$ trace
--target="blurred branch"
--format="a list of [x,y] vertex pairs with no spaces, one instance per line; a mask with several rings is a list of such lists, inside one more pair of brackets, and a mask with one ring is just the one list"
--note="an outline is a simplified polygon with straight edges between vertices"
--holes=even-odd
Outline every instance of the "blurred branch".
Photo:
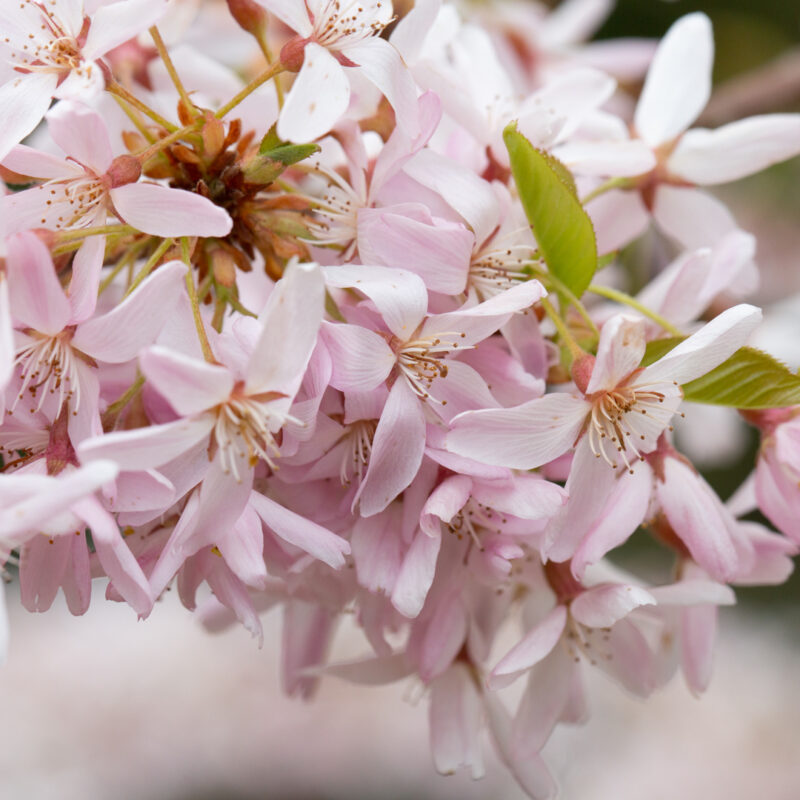
[[788,110],[792,105],[800,102],[800,46],[787,51],[779,57],[759,68],[725,82],[714,93],[708,105],[699,120],[699,124],[709,126],[718,126],[747,116]]

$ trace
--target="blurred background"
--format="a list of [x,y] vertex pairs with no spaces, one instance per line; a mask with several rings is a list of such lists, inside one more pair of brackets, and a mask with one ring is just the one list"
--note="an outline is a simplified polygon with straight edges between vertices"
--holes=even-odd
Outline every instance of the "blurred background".
[[[60,596],[50,613],[36,616],[18,608],[16,586],[8,587],[12,637],[10,659],[0,672],[0,798],[12,800],[347,800],[515,800],[524,796],[486,748],[488,777],[475,783],[466,775],[437,777],[428,751],[427,704],[421,686],[404,682],[378,689],[364,689],[328,679],[310,704],[289,700],[281,694],[278,658],[280,611],[266,616],[263,651],[240,629],[210,636],[168,592],[147,622],[138,623],[129,608],[104,602],[101,591],[84,618],[70,617]],[[629,697],[599,674],[586,671],[593,717],[585,727],[559,730],[544,752],[568,800],[753,800],[796,800],[800,793],[800,576],[780,588],[738,590],[739,605],[722,611],[716,674],[707,695],[694,699],[679,679],[645,703]],[[695,9],[708,12],[714,24],[717,49],[715,80],[718,90],[701,123],[712,126],[752,114],[800,109],[800,6],[796,0],[620,0],[598,37],[661,36],[676,18]],[[765,307],[767,318],[758,344],[800,368],[800,158],[719,191],[743,228],[758,236],[762,287],[754,301]],[[707,444],[719,455],[705,463],[705,475],[725,499],[751,470],[757,438],[734,420],[709,430]],[[636,538],[618,557],[623,565],[646,569],[652,554],[645,536]],[[344,630],[338,646],[345,655],[366,651],[356,632]]]

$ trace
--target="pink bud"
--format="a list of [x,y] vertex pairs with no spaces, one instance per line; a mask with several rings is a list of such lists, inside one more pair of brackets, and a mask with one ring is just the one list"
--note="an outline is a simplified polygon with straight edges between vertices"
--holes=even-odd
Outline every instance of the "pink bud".
[[228,7],[231,14],[239,26],[247,32],[255,36],[259,36],[266,30],[268,17],[265,9],[252,0],[227,0]]
[[121,155],[114,159],[106,174],[107,177],[110,181],[110,188],[115,188],[138,181],[142,171],[141,164],[138,159],[130,155]]
[[571,369],[571,374],[573,381],[578,389],[585,394],[589,384],[595,363],[595,357],[589,354],[585,354],[574,360]]

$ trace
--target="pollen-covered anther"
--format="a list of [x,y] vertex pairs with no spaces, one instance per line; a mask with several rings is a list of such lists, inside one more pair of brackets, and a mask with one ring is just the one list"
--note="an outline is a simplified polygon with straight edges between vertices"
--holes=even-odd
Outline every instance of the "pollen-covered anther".
[[437,334],[408,341],[400,344],[397,350],[397,363],[401,374],[405,376],[414,392],[424,400],[432,399],[443,404],[447,403],[430,397],[429,391],[436,378],[447,378],[448,368],[445,357],[448,353],[458,350],[474,349],[474,345],[465,345],[461,342],[467,335],[462,332],[443,332]]
[[232,473],[237,481],[241,481],[239,462],[246,459],[248,468],[255,467],[259,460],[264,460],[273,472],[278,469],[275,461],[280,455],[280,450],[271,429],[278,430],[286,421],[301,422],[287,415],[281,417],[279,425],[275,426],[275,415],[264,404],[246,396],[234,394],[224,403],[217,406],[214,434],[219,451],[223,471],[227,474]]
[[377,420],[358,420],[351,424],[345,436],[345,445],[340,468],[340,480],[343,486],[349,486],[355,476],[359,485],[369,462],[375,431],[377,427]]
[[629,471],[633,473],[632,462],[644,460],[639,449],[647,439],[651,421],[659,423],[661,428],[666,426],[674,410],[663,406],[666,394],[652,389],[623,386],[609,391],[599,392],[592,398],[592,407],[588,427],[589,444],[595,457],[604,459],[615,470],[621,461]]

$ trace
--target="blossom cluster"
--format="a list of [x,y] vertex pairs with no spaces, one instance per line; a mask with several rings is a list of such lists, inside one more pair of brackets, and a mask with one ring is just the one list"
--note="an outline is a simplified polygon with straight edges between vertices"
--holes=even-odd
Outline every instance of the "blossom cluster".
[[[758,285],[754,238],[705,187],[730,182],[800,153],[800,114],[761,115],[709,130],[692,126],[710,98],[713,51],[712,25],[701,12],[680,18],[660,43],[634,40],[582,43],[602,21],[609,4],[569,0],[548,13],[535,4],[491,3],[469,9],[435,0],[393,10],[391,0],[19,0],[0,9],[2,222],[0,274],[0,560],[27,610],[46,611],[60,590],[74,615],[88,610],[93,578],[106,581],[106,599],[126,602],[144,619],[170,585],[212,630],[236,621],[261,640],[261,613],[283,609],[282,664],[286,691],[308,697],[326,674],[368,684],[414,678],[427,689],[433,761],[442,774],[464,768],[481,777],[485,731],[508,769],[533,798],[553,797],[557,787],[540,754],[554,727],[585,718],[584,669],[601,668],[627,690],[646,697],[681,670],[692,692],[702,692],[710,677],[717,608],[734,602],[733,585],[780,583],[789,575],[800,538],[800,379],[766,354],[747,346],[762,313],[741,300]],[[672,433],[684,400],[738,408],[763,436],[754,476],[726,506],[676,445]],[[660,542],[664,580],[655,584],[616,566],[613,552],[634,535]],[[617,254],[647,232],[660,238],[664,260],[640,265],[649,280],[632,296]],[[338,622],[347,616],[365,633],[365,657],[344,663],[328,659]],[[757,506],[775,529],[740,517]]]

